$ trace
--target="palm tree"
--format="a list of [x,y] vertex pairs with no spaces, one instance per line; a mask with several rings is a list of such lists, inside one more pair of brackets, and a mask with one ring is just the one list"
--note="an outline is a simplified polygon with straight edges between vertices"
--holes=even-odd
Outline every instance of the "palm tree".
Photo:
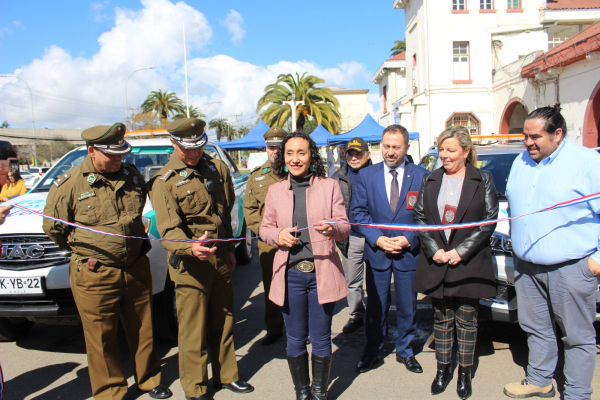
[[292,93],[296,94],[297,104],[297,119],[296,124],[298,129],[302,129],[308,116],[315,118],[318,124],[323,125],[326,129],[335,134],[340,131],[341,123],[339,109],[339,102],[330,89],[325,87],[317,87],[315,86],[326,82],[322,79],[305,73],[300,77],[297,72],[295,77],[291,74],[282,74],[278,76],[276,83],[268,85],[265,89],[265,94],[259,100],[257,106],[257,113],[266,106],[269,107],[260,113],[260,118],[270,126],[285,126],[291,115],[291,106],[282,102],[292,100]]
[[174,114],[181,108],[185,109],[181,101],[174,92],[163,92],[159,88],[159,92],[153,91],[150,94],[141,106],[141,111],[144,113],[152,112],[159,116],[161,122],[161,126],[165,128],[170,114]]
[[[206,115],[199,110],[198,108],[193,106],[194,105],[190,105],[189,108],[189,117],[192,118],[198,118],[202,119],[206,118]],[[176,109],[177,113],[173,116],[173,120],[174,120],[182,118],[187,118],[186,108],[182,103],[181,107],[180,107]]]
[[251,131],[251,128],[247,126],[242,126],[237,130],[237,134],[239,138],[243,137]]
[[405,51],[406,51],[406,40],[396,40],[394,46],[389,50],[393,52],[392,53],[390,57],[393,57]]
[[220,141],[224,133],[228,132],[229,124],[226,118],[216,118],[209,121],[209,126],[208,124],[209,129],[215,129],[216,131],[217,137],[217,141]]

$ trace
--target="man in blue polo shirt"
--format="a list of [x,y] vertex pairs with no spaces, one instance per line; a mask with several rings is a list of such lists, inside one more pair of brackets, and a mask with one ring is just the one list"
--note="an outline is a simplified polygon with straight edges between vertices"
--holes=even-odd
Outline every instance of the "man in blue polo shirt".
[[[596,311],[596,294],[600,272],[600,252],[598,248],[600,233],[600,199],[533,215],[511,221],[511,236],[515,259],[515,283],[518,301],[518,316],[520,325],[528,337],[529,356],[526,380],[504,386],[504,393],[512,398],[552,397],[555,393],[552,381],[558,358],[555,322],[560,326],[565,350],[564,375],[566,379],[564,394],[566,400],[590,399],[592,391],[591,384],[596,361],[596,333],[593,325]],[[509,216],[518,216],[587,195],[600,192],[600,155],[592,150],[566,140],[566,123],[558,107],[542,107],[527,115],[524,127],[524,144],[527,151],[518,156],[514,162],[507,183],[507,195],[510,207]]]

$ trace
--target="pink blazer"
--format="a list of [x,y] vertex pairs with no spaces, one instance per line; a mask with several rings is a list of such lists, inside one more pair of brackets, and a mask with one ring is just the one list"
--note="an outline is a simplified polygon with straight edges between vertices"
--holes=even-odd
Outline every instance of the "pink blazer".
[[[265,209],[260,231],[260,235],[267,244],[278,247],[273,266],[273,274],[269,297],[276,305],[283,306],[286,288],[285,279],[289,251],[288,247],[279,247],[278,234],[282,229],[293,227],[293,215],[294,201],[289,175],[288,178],[269,187],[265,203]],[[334,240],[342,240],[348,237],[351,229],[349,224],[333,225],[333,234],[327,237],[310,228],[309,232],[315,263],[319,304],[334,302],[344,298],[349,294],[343,270],[342,264],[336,249]],[[313,176],[310,180],[310,186],[306,192],[306,199],[307,219],[309,224],[316,223],[324,219],[334,222],[348,222],[344,202],[338,182],[329,178],[319,178]]]

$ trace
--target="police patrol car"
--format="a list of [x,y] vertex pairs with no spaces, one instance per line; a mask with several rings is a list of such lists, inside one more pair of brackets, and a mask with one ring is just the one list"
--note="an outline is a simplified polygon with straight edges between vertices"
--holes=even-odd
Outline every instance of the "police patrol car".
[[[42,217],[14,207],[4,225],[0,226],[0,238],[2,242],[2,253],[0,257],[0,340],[13,340],[23,335],[37,322],[59,324],[79,324],[79,319],[69,282],[69,269],[70,253],[61,249],[46,236],[42,229]],[[175,340],[177,336],[177,323],[174,303],[174,288],[168,276],[166,249],[157,241],[153,241],[153,247],[149,254],[153,279],[155,333],[159,339]],[[224,162],[229,167],[234,185],[236,198],[231,217],[234,236],[242,238],[236,249],[236,257],[239,264],[248,264],[252,258],[252,233],[245,225],[242,206],[248,174],[242,174],[228,154],[215,143],[209,141],[204,148],[205,153]],[[128,140],[134,150],[124,157],[124,161],[135,165],[147,181],[167,163],[173,150],[169,139],[146,139],[142,140]],[[19,205],[39,211],[43,211],[49,190],[55,179],[81,164],[87,153],[86,147],[82,146],[68,153],[46,173],[30,192],[18,199]],[[151,202],[147,200],[143,213],[143,220],[150,237],[159,237]]]

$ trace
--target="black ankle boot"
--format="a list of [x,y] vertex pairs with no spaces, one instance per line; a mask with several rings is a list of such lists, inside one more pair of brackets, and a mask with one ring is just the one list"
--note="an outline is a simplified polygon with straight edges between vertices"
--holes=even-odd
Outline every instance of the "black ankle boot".
[[437,372],[433,382],[431,386],[431,394],[436,395],[444,392],[451,379],[451,364],[440,364],[438,361],[437,366]]
[[313,398],[316,400],[326,400],[328,395],[328,390],[332,357],[332,355],[323,357],[312,355],[312,386],[311,390]]
[[311,397],[308,358],[308,352],[298,356],[288,356],[287,359],[293,382],[297,400],[309,400]]
[[471,376],[471,366],[464,367],[459,365],[458,372],[457,388],[457,392],[458,396],[462,399],[468,399],[472,395]]

